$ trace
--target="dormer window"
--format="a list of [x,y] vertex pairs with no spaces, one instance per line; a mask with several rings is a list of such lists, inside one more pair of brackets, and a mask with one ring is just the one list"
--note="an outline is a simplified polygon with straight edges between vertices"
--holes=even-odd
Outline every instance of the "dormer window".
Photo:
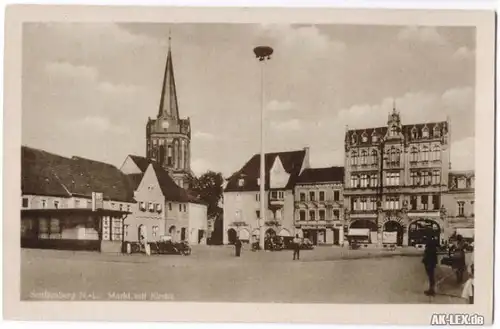
[[415,127],[413,127],[411,131],[411,138],[413,139],[417,139],[418,137],[417,128]]
[[390,130],[390,136],[396,136],[398,133],[398,127],[396,126],[392,126]]
[[429,131],[427,127],[424,127],[422,130],[422,137],[424,138],[428,138],[429,136]]
[[365,143],[368,141],[368,138],[365,132],[364,134],[363,132],[362,137],[362,142]]
[[375,143],[378,141],[378,137],[377,134],[373,134],[372,137],[372,142]]
[[242,178],[241,177],[238,181],[238,185],[239,187],[243,187],[244,185],[244,179]]
[[438,126],[436,125],[433,130],[433,137],[435,138],[439,138],[441,134],[440,135],[440,130]]
[[351,140],[352,144],[357,144],[358,138],[359,137],[355,134],[353,134]]

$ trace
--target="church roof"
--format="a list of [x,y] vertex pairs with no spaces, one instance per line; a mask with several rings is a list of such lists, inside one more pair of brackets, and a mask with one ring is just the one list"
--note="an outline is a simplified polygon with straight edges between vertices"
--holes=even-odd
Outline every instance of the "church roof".
[[192,196],[189,191],[177,185],[167,171],[164,170],[160,165],[156,163],[151,163],[156,176],[162,192],[167,201],[171,201],[182,202],[201,203],[196,197]]
[[148,159],[149,158],[133,155],[129,155],[129,156],[134,162],[142,173],[144,173],[148,167],[151,162],[152,164],[152,160]]
[[297,184],[317,183],[332,182],[343,182],[344,174],[344,167],[329,167],[325,168],[310,168],[304,169],[298,178]]
[[[265,169],[266,183],[265,188],[269,190],[269,173],[277,157],[279,157],[284,169],[290,176],[288,183],[285,188],[290,189],[294,187],[303,165],[306,154],[306,150],[301,150],[297,151],[293,151],[272,153],[265,153]],[[255,154],[245,164],[241,169],[228,178],[228,182],[224,192],[245,191],[259,191],[258,179],[260,176],[260,154]],[[241,187],[239,183],[239,179],[244,179],[244,183]]]
[[[176,86],[175,82],[173,65],[171,48],[169,44],[169,46],[163,80],[162,89],[159,108],[158,117],[160,117],[165,114],[177,119],[179,118],[178,107],[178,103],[176,91]],[[170,37],[169,40],[170,43]]]
[[21,173],[22,177],[21,184],[22,194],[26,194],[69,197],[76,196],[91,197],[93,192],[102,192],[105,199],[126,202],[133,202],[133,188],[127,176],[114,166],[106,163],[75,156],[71,158],[64,157],[41,150],[24,146],[22,146],[21,159]]

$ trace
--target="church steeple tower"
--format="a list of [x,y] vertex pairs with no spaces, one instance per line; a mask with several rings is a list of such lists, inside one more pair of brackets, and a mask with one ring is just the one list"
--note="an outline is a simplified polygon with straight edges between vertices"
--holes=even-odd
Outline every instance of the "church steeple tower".
[[179,117],[177,96],[173,65],[172,57],[171,44],[171,37],[169,34],[169,45],[166,63],[163,80],[158,117],[159,118],[163,117],[164,118],[178,119]]
[[179,115],[178,103],[172,58],[171,39],[169,35],[169,43],[165,68],[163,78],[158,114],[156,119],[148,119],[146,127],[146,156],[147,158],[160,164],[164,169],[168,171],[176,183],[182,187],[187,187],[188,177],[191,173],[190,164],[190,140],[191,134],[190,119],[181,119]]

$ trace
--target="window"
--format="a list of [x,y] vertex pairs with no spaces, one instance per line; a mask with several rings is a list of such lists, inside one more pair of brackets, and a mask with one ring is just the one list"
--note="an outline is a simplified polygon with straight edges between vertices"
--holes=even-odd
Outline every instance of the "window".
[[334,209],[333,212],[334,221],[335,220],[339,220],[340,218],[340,211],[338,209]]
[[398,172],[389,172],[386,177],[387,185],[390,186],[397,186],[399,185],[400,173]]
[[244,179],[240,178],[238,181],[238,186],[241,187],[244,185]]
[[356,199],[353,197],[352,196],[350,200],[351,202],[351,209],[352,211],[357,210],[356,203]]
[[423,146],[422,151],[422,156],[421,161],[429,161],[429,150],[428,146]]
[[29,199],[27,198],[22,198],[22,207],[25,208],[29,207]]
[[183,211],[186,212],[187,212],[187,205],[185,204],[183,204]]
[[319,220],[321,221],[325,221],[325,210],[321,209],[318,211],[319,215]]
[[[75,208],[79,208],[80,206],[80,200],[75,200]],[[42,205],[45,209],[45,206],[43,206],[43,202],[42,200]]]
[[119,210],[122,211],[123,211],[123,204],[119,204]]
[[439,138],[441,134],[440,135],[440,130],[438,126],[436,125],[433,129],[433,137],[435,138]]
[[469,202],[471,203],[471,216],[474,217],[474,201]]
[[127,212],[130,212],[131,210],[131,206],[129,205],[127,205]]
[[315,214],[316,214],[314,210],[310,210],[309,213],[309,219],[310,221],[314,221],[315,219]]
[[435,210],[439,210],[440,206],[440,196],[438,195],[433,195],[432,198],[433,209]]
[[301,221],[305,221],[306,219],[306,212],[304,210],[300,210],[299,215],[299,220]]
[[377,208],[377,203],[376,198],[370,198],[369,201],[368,206],[368,210],[376,210]]
[[352,188],[356,188],[359,187],[358,182],[358,176],[351,176],[351,186]]
[[428,196],[426,195],[422,195],[421,198],[421,209],[428,210]]
[[260,202],[260,193],[257,193],[255,198],[257,202]]
[[319,194],[319,201],[325,201],[325,193],[324,191],[320,191]]
[[427,127],[424,127],[422,130],[422,137],[424,138],[428,138],[429,136],[429,131]]
[[369,178],[368,175],[364,174],[362,176],[361,174],[360,184],[362,188],[366,188],[367,187],[369,182]]
[[358,210],[366,211],[367,209],[367,200],[364,198],[363,197],[360,201],[360,209]]
[[55,200],[57,201],[54,201],[54,208],[57,209],[59,208],[59,201]]
[[412,210],[416,210],[417,208],[417,196],[411,196],[410,199],[410,209]]
[[418,135],[416,127],[413,127],[411,131],[411,138],[413,139],[417,139],[418,137]]
[[256,218],[259,219],[260,219],[260,210],[256,210]]
[[92,208],[92,202],[93,201],[89,200],[87,202],[87,208]]
[[464,203],[466,202],[460,201],[458,203],[457,201],[458,209],[458,216],[464,216]]
[[354,144],[356,144],[358,140],[358,136],[355,134],[353,134],[351,139],[351,143]]
[[278,191],[278,198],[280,199],[284,199],[284,191]]
[[400,150],[393,147],[390,149],[389,158],[389,162],[393,164],[399,164],[400,160]]
[[115,203],[111,203],[111,208],[114,209],[115,209]]
[[371,163],[374,165],[378,164],[378,152],[376,150],[372,150],[371,153]]
[[410,158],[410,162],[417,162],[418,160],[418,151],[417,147],[412,147],[411,149]]
[[179,212],[182,212],[182,204],[179,204]]
[[155,237],[157,236],[159,228],[158,226],[153,226],[152,229],[152,236]]
[[458,180],[458,185],[457,187],[461,189],[467,188],[466,187],[466,179],[462,177],[461,176]]
[[302,192],[300,194],[300,201],[302,202],[306,201],[306,194]]
[[168,206],[170,212],[172,209],[172,203],[169,203]]
[[430,181],[431,177],[430,178],[429,172],[425,171],[421,172],[421,184],[424,185],[430,185]]
[[386,200],[386,209],[390,209],[392,210],[399,209],[399,197],[387,197]]
[[396,136],[398,133],[398,127],[396,126],[392,126],[390,130],[390,135],[392,136]]
[[434,161],[439,161],[441,156],[440,150],[440,146],[439,145],[435,145],[432,150],[431,156],[431,160]]
[[375,134],[373,134],[372,137],[372,142],[374,142],[374,143],[378,141],[378,136]]
[[125,224],[124,227],[124,235],[127,236],[128,236],[129,225],[127,224]]
[[308,193],[310,194],[309,195],[310,201],[315,201],[315,193],[316,192],[312,191]]
[[373,187],[377,187],[378,185],[378,179],[377,174],[376,176],[375,174],[370,177],[370,186]]
[[146,206],[145,202],[140,202],[139,204],[139,208],[141,211],[145,211],[146,210]]
[[367,164],[368,156],[368,152],[366,150],[362,150],[364,151],[361,151],[360,164],[364,165]]
[[339,201],[340,199],[340,192],[338,191],[334,191],[334,201]]
[[420,177],[418,172],[414,171],[413,172],[412,171],[410,175],[411,177],[411,184],[415,186],[420,184]]
[[432,173],[432,185],[439,185],[440,183],[440,171],[438,170],[434,170]]
[[352,151],[351,154],[351,165],[357,165],[358,161],[358,155],[356,151]]
[[368,141],[368,138],[366,133],[363,133],[362,136],[362,142],[365,143]]
[[159,213],[161,213],[162,209],[162,205],[158,203],[157,205],[156,203],[156,211]]

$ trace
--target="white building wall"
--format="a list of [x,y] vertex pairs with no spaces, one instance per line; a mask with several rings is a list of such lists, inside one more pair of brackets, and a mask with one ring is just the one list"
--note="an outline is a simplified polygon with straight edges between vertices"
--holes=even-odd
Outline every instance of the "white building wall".
[[206,244],[207,230],[207,206],[193,203],[188,203],[189,212],[189,231],[188,240],[190,244]]

